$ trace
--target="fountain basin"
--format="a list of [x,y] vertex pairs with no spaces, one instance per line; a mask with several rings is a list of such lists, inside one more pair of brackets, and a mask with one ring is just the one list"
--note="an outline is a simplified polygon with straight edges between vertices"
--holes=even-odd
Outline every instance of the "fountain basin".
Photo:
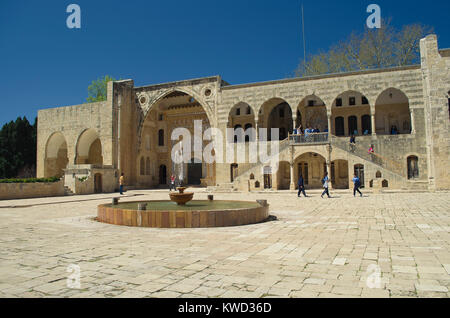
[[[98,206],[97,220],[104,223],[127,226],[139,227],[162,228],[202,228],[225,227],[246,225],[260,223],[268,219],[269,215],[269,206],[263,206],[255,202],[227,201],[192,201],[184,205],[180,206],[170,201],[143,201],[139,202],[124,202],[117,205],[107,204]],[[147,203],[147,210],[143,211],[138,210],[138,203]]]
[[186,203],[192,201],[194,194],[195,193],[185,193],[183,192],[187,189],[184,187],[179,187],[176,189],[180,192],[178,193],[169,193],[170,198],[171,200],[179,205],[186,205]]

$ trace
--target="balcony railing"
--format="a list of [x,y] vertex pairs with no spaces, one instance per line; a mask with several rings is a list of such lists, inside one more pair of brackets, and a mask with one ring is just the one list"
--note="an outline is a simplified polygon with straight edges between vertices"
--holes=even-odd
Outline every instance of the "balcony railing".
[[328,132],[326,133],[313,133],[298,135],[289,135],[289,143],[292,145],[310,144],[317,143],[328,143],[329,141],[329,134]]

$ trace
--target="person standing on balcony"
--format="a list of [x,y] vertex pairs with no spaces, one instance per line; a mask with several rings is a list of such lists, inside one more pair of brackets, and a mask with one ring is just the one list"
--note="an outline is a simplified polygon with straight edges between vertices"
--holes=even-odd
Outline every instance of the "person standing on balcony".
[[354,197],[356,196],[356,192],[358,192],[362,198],[363,194],[362,194],[359,189],[361,186],[361,182],[357,175],[355,174],[353,179],[352,180],[354,184],[354,188],[353,193]]
[[325,176],[322,180],[322,182],[324,190],[321,196],[322,199],[324,195],[327,194],[328,198],[332,198],[331,197],[329,193],[329,181],[328,172],[325,172]]
[[298,193],[298,197],[301,198],[301,194],[302,192],[305,197],[307,197],[307,196],[305,192],[304,180],[302,175],[300,175],[298,182],[298,186],[299,190]]

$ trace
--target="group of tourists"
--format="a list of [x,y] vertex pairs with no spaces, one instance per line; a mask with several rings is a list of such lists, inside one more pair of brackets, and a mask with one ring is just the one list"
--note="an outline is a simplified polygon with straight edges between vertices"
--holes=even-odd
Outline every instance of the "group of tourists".
[[[321,193],[321,198],[323,198],[325,194],[329,198],[331,198],[329,191],[329,184],[330,180],[328,176],[328,173],[326,171],[324,178],[321,180],[323,188],[324,189],[322,195]],[[362,198],[363,195],[360,190],[361,186],[361,181],[359,177],[355,174],[353,180],[352,178],[353,185],[354,183],[353,194],[355,198],[357,192],[359,193]],[[304,196],[304,197],[308,197],[306,194],[305,188],[305,184],[304,179],[302,175],[300,175],[298,182],[298,197],[301,198],[301,194],[305,195]]]
[[303,129],[302,125],[301,124],[298,128],[294,129],[293,135],[306,135],[310,134],[319,133],[321,132],[319,128],[315,127],[314,128],[310,127]]

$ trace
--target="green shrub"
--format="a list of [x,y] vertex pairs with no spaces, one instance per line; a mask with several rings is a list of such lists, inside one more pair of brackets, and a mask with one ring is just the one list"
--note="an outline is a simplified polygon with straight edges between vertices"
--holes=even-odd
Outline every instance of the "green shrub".
[[52,183],[57,182],[61,179],[58,177],[52,177],[50,178],[38,178],[18,179],[0,179],[0,183]]
[[81,182],[83,182],[87,180],[88,178],[88,176],[84,176],[86,177],[78,178],[77,179]]

